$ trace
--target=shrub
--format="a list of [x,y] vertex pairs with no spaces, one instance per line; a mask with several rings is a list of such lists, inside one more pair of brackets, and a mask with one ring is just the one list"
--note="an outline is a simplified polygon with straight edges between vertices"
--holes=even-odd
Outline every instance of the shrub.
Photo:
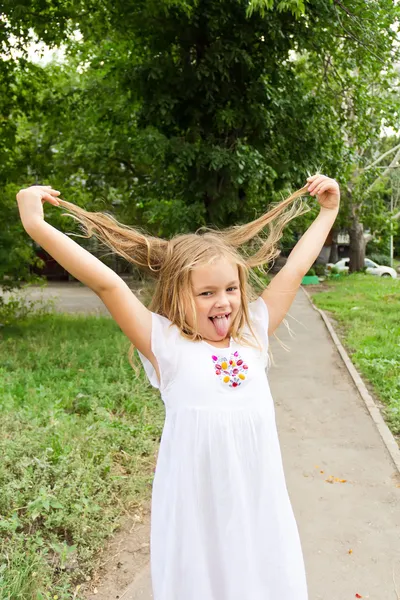
[[325,276],[326,272],[326,266],[323,264],[315,264],[313,268],[317,276]]
[[7,301],[5,301],[3,296],[0,295],[0,327],[8,325],[25,319],[33,313],[38,317],[53,311],[55,302],[55,299],[47,299],[41,298],[37,300],[30,300],[23,296],[18,296],[14,291],[14,295],[10,295]]
[[329,274],[339,274],[342,272],[337,268],[339,267],[333,266],[330,270]]
[[383,254],[376,253],[372,253],[368,258],[373,261],[377,263],[379,265],[387,266],[391,266],[390,263],[390,256]]

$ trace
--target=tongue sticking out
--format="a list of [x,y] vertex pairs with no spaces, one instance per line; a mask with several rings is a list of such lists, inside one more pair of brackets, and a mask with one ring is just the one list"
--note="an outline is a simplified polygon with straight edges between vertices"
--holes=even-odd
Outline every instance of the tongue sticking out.
[[218,318],[216,317],[212,319],[211,319],[213,323],[218,335],[226,337],[228,331],[229,325],[229,316],[227,317]]

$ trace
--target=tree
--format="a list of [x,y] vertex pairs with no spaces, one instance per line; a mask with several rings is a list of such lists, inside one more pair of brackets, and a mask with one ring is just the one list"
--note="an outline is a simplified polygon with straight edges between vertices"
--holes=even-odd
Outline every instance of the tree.
[[[29,106],[25,108],[24,138],[20,142],[12,181],[7,174],[5,183],[29,181],[33,176],[61,187],[73,202],[90,196],[98,210],[116,207],[126,222],[140,223],[162,236],[212,223],[222,226],[254,218],[289,187],[301,187],[307,174],[321,168],[345,184],[351,171],[342,164],[352,165],[358,152],[349,141],[362,148],[369,141],[362,136],[373,96],[366,85],[357,90],[362,77],[381,73],[382,63],[373,55],[380,51],[386,61],[394,40],[389,27],[396,15],[388,0],[378,0],[372,8],[357,0],[344,7],[340,2],[315,2],[305,7],[300,1],[285,2],[229,0],[200,0],[196,1],[152,0],[116,6],[108,0],[102,3],[74,0],[66,6],[51,0],[44,7],[38,0],[15,3],[5,0],[4,11],[9,23],[8,31],[17,35],[20,47],[29,37],[30,27],[51,47],[65,41],[67,45],[67,65],[52,66],[35,75],[39,85],[30,87]],[[19,83],[21,91],[31,73],[25,63]],[[308,213],[296,225],[303,229],[316,214]],[[351,202],[344,203],[341,219],[351,214]],[[79,42],[70,36],[78,26],[84,38]],[[357,119],[344,107],[346,93]],[[379,40],[376,51],[371,44],[372,35]],[[22,115],[11,111],[13,123],[18,114],[21,126]],[[95,199],[99,193],[105,198],[101,205]],[[3,35],[3,44],[8,45],[9,35]],[[359,81],[354,77],[355,69],[359,69]]]
[[[399,53],[396,41],[398,25],[399,7],[390,2],[359,3],[354,1],[343,4],[337,0],[333,4],[337,17],[329,28],[329,35],[335,42],[323,45],[322,38],[328,33],[315,22],[311,23],[315,38],[300,57],[312,81],[319,79],[318,94],[329,110],[344,142],[342,153],[342,204],[341,215],[350,236],[350,272],[363,270],[365,254],[364,224],[377,231],[382,229],[383,222],[389,227],[388,210],[384,202],[383,188],[378,191],[374,183],[371,187],[371,172],[366,175],[367,165],[378,157],[383,126],[398,127],[399,103],[399,87],[396,63]],[[318,21],[324,17],[318,15]]]

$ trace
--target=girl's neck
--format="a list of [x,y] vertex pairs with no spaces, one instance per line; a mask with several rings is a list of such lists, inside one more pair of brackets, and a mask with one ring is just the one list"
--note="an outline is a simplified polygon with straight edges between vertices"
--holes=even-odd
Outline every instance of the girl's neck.
[[226,349],[230,347],[231,340],[230,337],[228,337],[223,340],[218,342],[217,342],[210,340],[203,339],[204,342],[208,345],[212,346],[216,348],[224,348]]

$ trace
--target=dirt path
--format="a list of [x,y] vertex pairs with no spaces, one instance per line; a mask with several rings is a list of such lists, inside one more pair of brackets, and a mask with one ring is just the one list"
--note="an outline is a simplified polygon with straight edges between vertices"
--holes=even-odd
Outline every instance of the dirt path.
[[[140,598],[146,600],[152,598],[150,590],[149,559],[150,510],[147,506],[143,513],[126,517],[121,523],[120,529],[109,542],[102,553],[99,566],[95,571],[91,581],[81,589],[86,600],[110,600],[117,599],[132,600],[132,598]],[[135,597],[131,595],[128,590],[134,588]],[[142,596],[145,590],[148,596]]]

